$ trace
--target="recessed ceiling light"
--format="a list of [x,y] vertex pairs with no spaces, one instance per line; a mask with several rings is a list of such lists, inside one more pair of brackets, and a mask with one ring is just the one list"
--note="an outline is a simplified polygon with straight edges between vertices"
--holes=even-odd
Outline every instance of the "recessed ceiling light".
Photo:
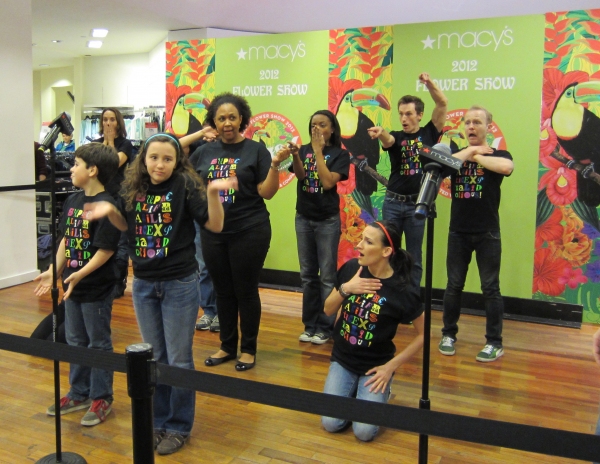
[[99,28],[97,29],[93,29],[91,35],[96,38],[102,38],[106,37],[109,31],[107,29]]
[[87,42],[87,47],[90,48],[97,48],[97,49],[102,47],[102,41],[98,40],[91,40]]
[[60,43],[63,41],[59,40],[52,40],[53,43]]
[[50,65],[48,64],[40,64],[39,67],[47,67]]

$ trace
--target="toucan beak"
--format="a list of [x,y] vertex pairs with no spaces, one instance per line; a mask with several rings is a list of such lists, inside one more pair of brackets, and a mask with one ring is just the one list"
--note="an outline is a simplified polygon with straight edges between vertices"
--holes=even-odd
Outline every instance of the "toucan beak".
[[361,88],[353,91],[352,96],[352,107],[371,106],[378,106],[384,109],[388,110],[391,108],[389,102],[385,96],[377,91],[371,88]]
[[205,109],[211,102],[201,93],[191,93],[186,95],[185,96],[183,102],[186,109]]
[[600,81],[594,81],[590,82],[587,82],[576,85],[575,88],[574,101],[577,103],[587,103],[596,102],[600,101]]
[[265,130],[257,130],[254,135],[261,136],[265,136],[269,138],[270,138],[270,134]]

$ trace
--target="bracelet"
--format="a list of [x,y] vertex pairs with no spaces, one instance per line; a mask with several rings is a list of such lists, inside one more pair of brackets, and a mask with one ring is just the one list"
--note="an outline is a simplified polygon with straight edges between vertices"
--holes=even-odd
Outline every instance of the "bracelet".
[[279,166],[275,166],[272,164],[271,163],[270,169],[272,169],[276,171],[279,171]]
[[345,284],[341,284],[338,290],[338,291],[343,298],[348,298],[351,294],[344,291],[343,286]]

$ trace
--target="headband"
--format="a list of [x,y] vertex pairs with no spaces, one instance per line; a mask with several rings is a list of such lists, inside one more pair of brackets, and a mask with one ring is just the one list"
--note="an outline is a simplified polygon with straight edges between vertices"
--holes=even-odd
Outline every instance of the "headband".
[[175,142],[176,143],[177,151],[178,155],[180,155],[180,148],[181,144],[177,138],[167,133],[158,133],[152,135],[145,140],[145,145],[146,147],[151,139],[159,136],[163,136],[169,138]]
[[388,240],[392,249],[392,255],[395,254],[395,248],[390,236],[387,230],[383,224],[381,222],[375,221],[375,224],[378,224],[384,233]]

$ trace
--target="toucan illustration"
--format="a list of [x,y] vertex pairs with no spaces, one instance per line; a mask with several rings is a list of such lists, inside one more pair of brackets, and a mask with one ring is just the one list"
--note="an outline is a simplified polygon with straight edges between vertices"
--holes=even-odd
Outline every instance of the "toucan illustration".
[[554,107],[551,119],[552,126],[558,138],[558,142],[566,153],[579,163],[588,166],[585,170],[577,173],[577,180],[578,198],[589,206],[595,207],[600,205],[600,185],[587,177],[593,172],[600,172],[600,118],[581,104],[600,101],[600,80],[592,82],[574,83],[565,88]]
[[210,102],[203,94],[199,93],[182,94],[174,106],[171,119],[171,123],[174,133],[179,137],[193,133],[202,129],[202,124],[192,113],[193,109],[202,110],[209,106]]
[[[371,88],[361,88],[347,91],[343,96],[337,108],[336,116],[340,125],[342,142],[353,158],[360,160],[366,160],[368,166],[375,169],[379,161],[379,140],[370,138],[367,129],[375,125],[362,111],[363,106],[378,106],[389,111],[390,103],[384,95]],[[356,188],[352,195],[359,206],[373,216],[370,197],[377,189],[377,181],[365,172],[356,169]]]

